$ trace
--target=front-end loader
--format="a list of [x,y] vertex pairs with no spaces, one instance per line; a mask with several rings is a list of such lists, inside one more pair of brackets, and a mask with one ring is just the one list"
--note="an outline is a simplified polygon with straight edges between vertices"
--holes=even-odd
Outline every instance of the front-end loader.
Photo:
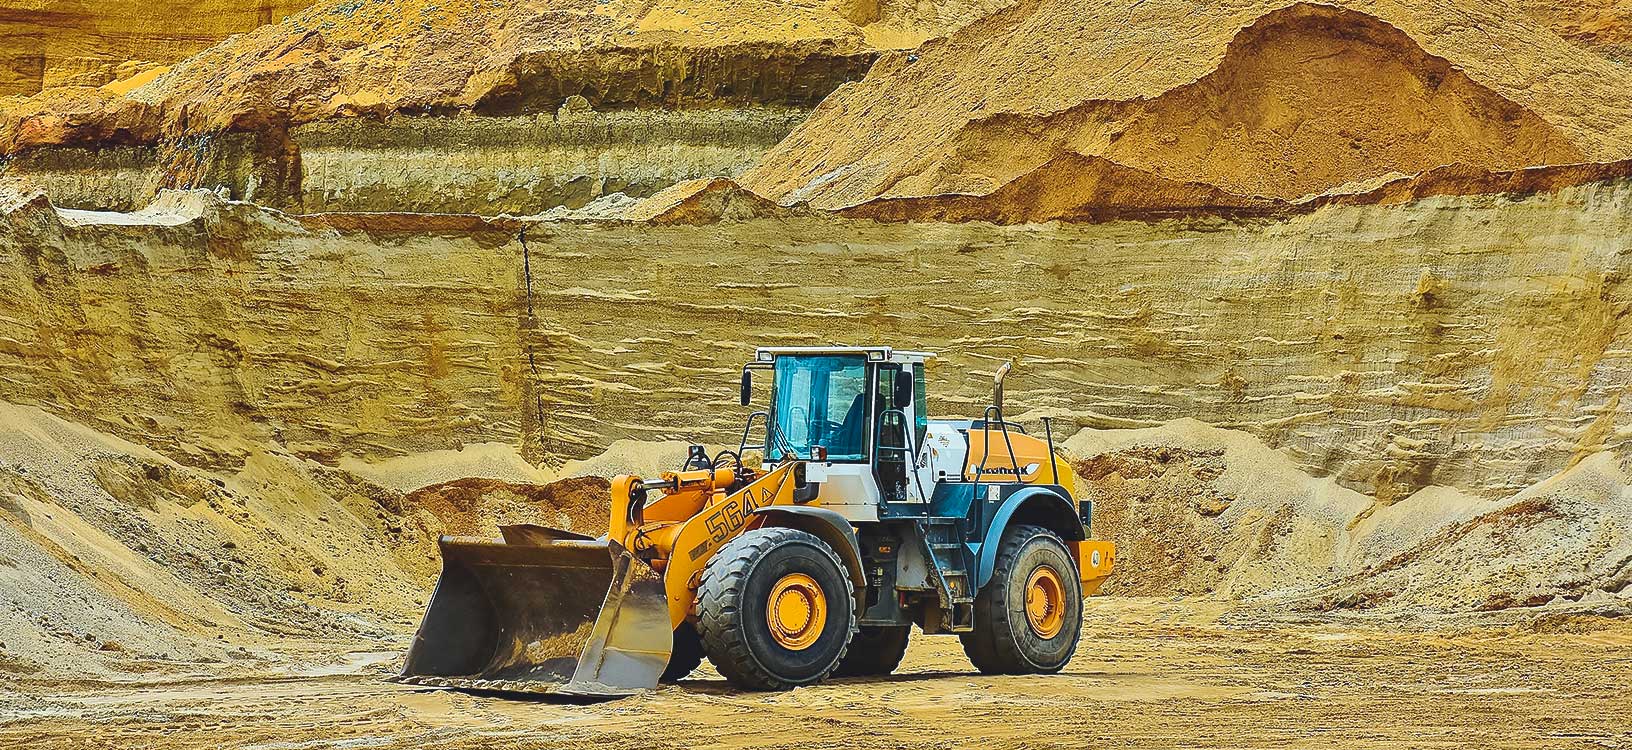
[[[888,674],[901,662],[914,624],[925,634],[957,634],[974,666],[986,674],[1056,673],[1073,656],[1079,636],[1083,598],[1097,591],[1114,567],[1115,545],[1091,538],[1091,504],[1075,496],[1075,475],[1055,449],[1048,420],[1041,439],[1004,418],[1002,389],[1007,363],[997,372],[992,403],[979,419],[930,419],[926,412],[926,354],[883,347],[762,347],[742,370],[741,403],[750,405],[754,371],[770,375],[770,409],[750,414],[737,447],[711,455],[694,445],[684,467],[652,479],[621,475],[612,482],[609,532],[602,538],[528,525],[502,527],[503,540],[442,537],[444,568],[398,680],[414,684],[480,690],[594,696],[625,695],[685,676],[706,656],[728,680],[744,688],[774,690],[815,683],[829,676]],[[744,465],[750,447],[762,454],[762,465]],[[765,438],[749,446],[757,424]]]

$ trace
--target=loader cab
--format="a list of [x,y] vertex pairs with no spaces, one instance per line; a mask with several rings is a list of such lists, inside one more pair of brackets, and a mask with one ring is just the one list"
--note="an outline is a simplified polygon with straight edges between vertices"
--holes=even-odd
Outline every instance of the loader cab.
[[888,347],[774,347],[757,349],[755,361],[743,369],[742,403],[751,402],[753,370],[765,372],[771,385],[770,409],[762,414],[766,423],[764,453],[769,462],[791,457],[807,461],[807,478],[822,483],[819,497],[823,506],[836,510],[852,521],[878,520],[880,503],[924,503],[934,486],[917,476],[917,458],[928,429],[925,393],[925,363],[933,354],[895,350]]

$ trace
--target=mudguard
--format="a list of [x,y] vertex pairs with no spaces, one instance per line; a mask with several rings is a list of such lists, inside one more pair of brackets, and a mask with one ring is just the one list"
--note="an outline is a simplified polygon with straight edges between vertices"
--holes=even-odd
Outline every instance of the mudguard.
[[830,509],[808,506],[771,506],[753,510],[751,515],[767,517],[773,525],[795,528],[813,534],[829,545],[841,558],[851,579],[858,612],[865,608],[866,574],[861,559],[859,540],[851,523],[840,514]]
[[1004,500],[986,531],[980,547],[975,580],[976,590],[983,589],[993,575],[1000,543],[1007,528],[1017,520],[1045,527],[1057,533],[1067,542],[1084,540],[1086,535],[1075,506],[1059,490],[1045,486],[1030,486],[1017,491]]

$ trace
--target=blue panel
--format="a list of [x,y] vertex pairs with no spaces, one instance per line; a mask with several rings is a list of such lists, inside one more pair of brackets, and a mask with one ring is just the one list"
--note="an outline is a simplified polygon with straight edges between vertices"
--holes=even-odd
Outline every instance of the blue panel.
[[1075,526],[1075,533],[1067,533],[1070,529],[1054,529],[1068,540],[1079,540],[1083,538],[1081,525],[1076,516],[1077,509],[1058,491],[1050,487],[1028,486],[1018,490],[1006,498],[993,516],[991,524],[985,531],[983,541],[980,546],[977,566],[976,589],[983,588],[992,576],[998,551],[1003,535],[1013,518],[1023,507],[1027,507],[1028,514],[1035,513],[1058,524],[1063,523],[1068,526]]
[[938,517],[967,518],[974,498],[974,484],[939,482],[931,498],[929,515]]

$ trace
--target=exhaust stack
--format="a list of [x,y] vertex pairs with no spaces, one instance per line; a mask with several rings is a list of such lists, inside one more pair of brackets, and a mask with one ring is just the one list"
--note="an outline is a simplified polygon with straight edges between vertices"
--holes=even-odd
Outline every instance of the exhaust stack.
[[1012,368],[1013,364],[1013,360],[1008,360],[1003,363],[997,371],[994,378],[993,405],[997,408],[1000,418],[1002,418],[1004,401],[1004,380]]

